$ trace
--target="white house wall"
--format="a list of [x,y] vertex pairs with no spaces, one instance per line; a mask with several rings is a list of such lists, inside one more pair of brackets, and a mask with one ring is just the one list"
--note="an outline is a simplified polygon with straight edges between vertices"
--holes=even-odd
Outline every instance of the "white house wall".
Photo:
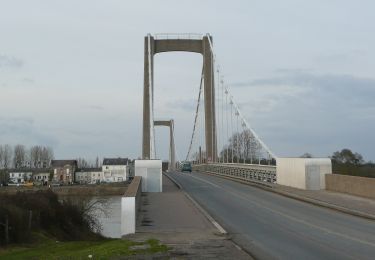
[[128,175],[128,167],[125,165],[103,165],[102,167],[103,177],[104,181],[109,182],[115,182],[124,181],[128,180],[129,176]]

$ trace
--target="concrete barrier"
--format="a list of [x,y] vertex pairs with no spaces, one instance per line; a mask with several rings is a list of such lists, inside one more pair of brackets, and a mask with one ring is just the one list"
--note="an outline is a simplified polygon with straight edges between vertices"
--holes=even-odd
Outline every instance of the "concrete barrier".
[[141,204],[141,187],[142,177],[138,176],[135,176],[124,195],[121,200],[121,236],[135,233],[136,229],[137,212],[139,211]]
[[326,186],[327,190],[339,192],[346,193],[359,196],[364,197],[375,199],[375,178],[371,178],[352,176],[343,175],[335,174],[325,174]]

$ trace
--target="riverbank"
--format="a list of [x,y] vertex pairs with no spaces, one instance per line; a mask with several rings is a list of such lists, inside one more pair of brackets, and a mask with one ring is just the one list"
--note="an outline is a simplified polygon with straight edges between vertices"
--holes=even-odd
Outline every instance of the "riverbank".
[[23,186],[12,186],[0,187],[0,194],[9,194],[7,195],[15,194],[20,191],[21,192],[27,192],[34,193],[38,191],[42,191],[51,190],[59,196],[110,196],[123,195],[125,192],[129,184],[128,182],[123,182],[121,183],[112,183],[93,185],[78,185],[56,186],[50,188],[46,186],[33,186],[29,187]]

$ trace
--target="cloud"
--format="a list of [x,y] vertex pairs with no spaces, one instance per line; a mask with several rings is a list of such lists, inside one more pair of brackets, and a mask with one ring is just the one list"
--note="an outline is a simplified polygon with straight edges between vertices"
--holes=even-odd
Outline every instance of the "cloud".
[[0,120],[0,135],[13,134],[23,134],[27,133],[32,126],[34,122],[33,119],[29,118],[5,118],[1,117]]
[[90,109],[97,110],[104,110],[104,107],[99,105],[91,105],[87,107]]
[[26,77],[22,79],[22,82],[25,83],[30,84],[34,84],[35,82],[35,80],[31,78]]
[[44,145],[55,146],[59,143],[56,138],[41,130],[34,124],[34,119],[26,117],[0,117],[0,143],[16,144],[21,143],[19,144],[30,145],[39,144]]
[[352,147],[369,159],[373,158],[372,145],[359,142],[358,135],[365,140],[371,140],[375,127],[375,79],[341,74],[320,74],[309,72],[295,70],[291,71],[279,71],[275,76],[267,78],[261,78],[245,82],[237,82],[232,90],[237,101],[241,105],[243,113],[259,134],[264,137],[266,143],[279,155],[289,156],[301,154],[306,151],[322,155],[327,155],[343,147]]
[[286,91],[289,94],[294,93],[298,93],[298,95],[318,96],[323,98],[330,97],[336,99],[345,99],[345,101],[353,104],[362,105],[367,102],[370,105],[374,104],[373,99],[375,96],[375,79],[371,78],[356,77],[351,75],[329,74],[325,74],[321,75],[317,74],[294,71],[284,71],[283,75],[269,78],[263,78],[245,82],[239,82],[229,85],[235,87],[260,88],[263,92],[273,88],[273,95],[275,99],[279,95],[285,95]]
[[187,112],[195,111],[197,101],[192,99],[179,99],[174,101],[166,103],[166,107],[177,109],[184,111],[189,111]]
[[15,68],[19,68],[23,66],[24,64],[24,62],[20,59],[12,56],[2,55],[0,53],[0,68],[5,67]]

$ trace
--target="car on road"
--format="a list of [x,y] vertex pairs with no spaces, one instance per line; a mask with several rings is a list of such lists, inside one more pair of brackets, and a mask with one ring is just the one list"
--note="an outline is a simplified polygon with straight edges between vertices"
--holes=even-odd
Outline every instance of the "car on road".
[[182,164],[181,171],[181,172],[188,171],[188,172],[192,172],[192,166],[190,162],[185,162]]

